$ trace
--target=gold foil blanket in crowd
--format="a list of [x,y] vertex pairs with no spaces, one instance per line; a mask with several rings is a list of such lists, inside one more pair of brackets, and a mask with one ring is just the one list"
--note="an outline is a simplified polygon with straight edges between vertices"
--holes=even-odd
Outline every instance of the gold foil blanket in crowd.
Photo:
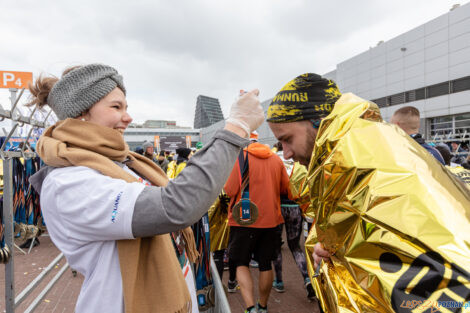
[[470,189],[470,170],[468,170],[464,168],[461,166],[454,167],[446,166],[446,168],[450,171],[463,182],[466,186],[466,187]]
[[[321,122],[307,176],[313,212],[307,212],[317,218],[306,242],[308,270],[325,312],[470,312],[470,220],[470,191],[422,147],[396,126],[383,122],[377,106],[352,94],[345,94],[339,99],[330,115]],[[321,266],[320,276],[313,278],[313,246],[319,241],[334,255]]]
[[290,175],[289,180],[289,198],[296,202],[300,206],[304,219],[310,223],[314,221],[314,211],[309,207],[311,206],[310,199],[310,194],[307,182],[307,168],[299,163],[295,162]]
[[209,228],[210,236],[210,250],[215,251],[219,250],[226,249],[228,245],[229,233],[230,229],[228,225],[228,205],[229,199],[226,194],[222,192],[211,207],[208,212],[210,229]]
[[306,167],[297,162],[295,162],[290,175],[289,180],[289,198],[297,202],[301,206],[310,202],[310,196],[307,184],[306,185],[307,171]]

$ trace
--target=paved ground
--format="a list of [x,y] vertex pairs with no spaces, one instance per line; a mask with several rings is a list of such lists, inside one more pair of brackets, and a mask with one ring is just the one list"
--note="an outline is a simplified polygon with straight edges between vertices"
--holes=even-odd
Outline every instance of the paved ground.
[[[303,283],[303,279],[291,254],[285,243],[282,248],[283,258],[283,277],[285,289],[285,293],[279,293],[273,290],[272,289],[268,303],[268,309],[270,313],[318,313],[320,312],[317,301],[310,301],[306,296],[306,292]],[[235,293],[228,293],[228,299],[232,312],[233,313],[239,313],[244,312],[245,306],[239,290]],[[254,278],[254,286],[256,297],[258,294],[257,290],[258,276],[259,273],[257,268],[251,268],[252,277]],[[228,275],[228,271],[224,271],[223,283],[227,286]]]
[[[14,257],[15,283],[15,292],[17,296],[30,282],[36,278],[43,268],[50,264],[60,253],[48,237],[40,236],[40,246],[34,247],[29,255],[25,255],[16,249]],[[79,273],[75,278],[69,268],[54,286],[52,290],[46,295],[34,312],[39,313],[73,312],[83,279]],[[64,257],[38,286],[14,312],[24,312],[35,298],[54,276],[64,264]],[[5,283],[4,279],[5,275],[4,265],[0,265],[0,312],[5,312],[5,295],[4,291]]]
[[[272,291],[268,304],[270,313],[287,313],[294,312],[298,313],[319,312],[316,301],[311,302],[307,299],[302,278],[286,245],[283,246],[284,266],[283,273],[286,292],[282,294]],[[52,243],[49,237],[41,237],[39,246],[33,248],[30,255],[24,255],[15,249],[15,291],[17,295],[60,253]],[[69,268],[59,280],[50,292],[46,295],[37,308],[35,312],[40,313],[73,312],[83,279],[79,273],[75,278]],[[36,289],[16,310],[16,312],[24,312],[36,297],[63,265],[64,260],[62,259]],[[240,292],[227,295],[233,313],[243,312],[244,306]],[[0,264],[0,312],[5,312],[4,283],[5,274],[4,266]],[[258,270],[252,269],[252,274],[257,284]],[[226,284],[228,277],[228,272],[224,273],[224,283]]]

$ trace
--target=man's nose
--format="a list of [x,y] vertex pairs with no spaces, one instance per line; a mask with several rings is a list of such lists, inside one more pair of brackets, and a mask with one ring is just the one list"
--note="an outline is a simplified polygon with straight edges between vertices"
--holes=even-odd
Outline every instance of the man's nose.
[[293,153],[291,149],[290,149],[285,145],[283,145],[283,156],[285,160],[291,159],[293,157]]

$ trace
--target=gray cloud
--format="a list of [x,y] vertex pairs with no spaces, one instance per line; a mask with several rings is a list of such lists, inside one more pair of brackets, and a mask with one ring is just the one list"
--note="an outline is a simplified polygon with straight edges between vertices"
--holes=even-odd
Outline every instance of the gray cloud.
[[[192,126],[196,97],[203,94],[219,98],[225,114],[240,89],[260,88],[262,100],[270,97],[289,80],[301,73],[310,72],[324,73],[333,69],[336,64],[375,45],[379,40],[387,40],[448,11],[453,2],[447,0],[385,1],[380,0],[334,1],[294,0],[220,1],[213,0],[147,1],[36,1],[30,0],[19,3],[14,1],[3,3],[0,12],[0,26],[2,30],[0,57],[2,70],[15,70],[32,71],[36,76],[42,72],[60,75],[63,69],[70,65],[98,62],[106,63],[116,67],[124,76],[128,91],[129,110],[137,122],[152,119],[173,119],[186,126]],[[5,104],[8,92],[0,90],[0,103]]]

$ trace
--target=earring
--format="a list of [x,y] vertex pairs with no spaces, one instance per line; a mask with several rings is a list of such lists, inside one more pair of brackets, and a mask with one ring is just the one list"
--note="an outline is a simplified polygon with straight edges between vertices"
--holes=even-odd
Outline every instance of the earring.
[[82,121],[86,121],[86,119],[85,118],[81,118]]

